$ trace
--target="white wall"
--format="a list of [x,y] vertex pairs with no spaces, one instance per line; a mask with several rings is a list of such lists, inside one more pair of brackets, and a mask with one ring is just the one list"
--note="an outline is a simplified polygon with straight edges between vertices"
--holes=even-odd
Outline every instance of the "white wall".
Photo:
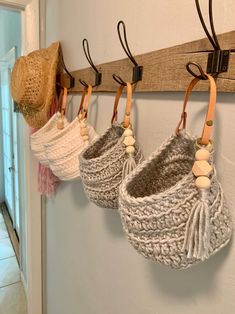
[[[235,248],[233,243],[207,262],[185,271],[174,271],[147,260],[137,254],[127,241],[122,231],[120,219],[117,211],[99,208],[89,202],[84,194],[81,182],[62,183],[56,195],[47,201],[46,244],[44,252],[46,256],[46,282],[45,289],[47,314],[173,314],[197,314],[201,313],[216,314],[230,314],[234,312],[235,302],[235,274],[234,270]],[[115,27],[119,19],[123,19],[126,24],[130,46],[135,54],[142,53],[190,41],[204,37],[194,5],[194,1],[183,0],[179,1],[132,0],[106,1],[47,0],[47,44],[59,39],[62,43],[66,63],[71,70],[88,66],[82,51],[81,44],[83,37],[88,38],[91,52],[96,63],[105,62],[125,57],[119,42]],[[133,122],[137,135],[146,157],[168,136],[173,132],[178,121],[182,106],[183,93],[135,94]],[[216,158],[218,171],[232,212],[235,204],[235,153],[233,140],[235,136],[235,94],[219,94],[216,112],[217,116],[216,127]],[[114,94],[93,94],[89,119],[99,133],[103,132],[110,123]],[[235,4],[234,0],[218,1],[213,1],[215,8],[215,22],[218,33],[235,29],[235,22],[234,18]],[[200,134],[208,96],[204,93],[193,94],[189,108],[189,125],[191,131]],[[77,108],[78,97],[74,101],[74,108]]]

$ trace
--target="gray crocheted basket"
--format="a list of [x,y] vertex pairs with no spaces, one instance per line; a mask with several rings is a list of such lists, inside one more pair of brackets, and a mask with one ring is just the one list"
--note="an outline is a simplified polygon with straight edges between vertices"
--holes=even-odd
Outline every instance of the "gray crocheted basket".
[[[101,207],[110,208],[114,209],[118,208],[118,201],[119,187],[122,181],[122,174],[124,163],[129,157],[126,151],[126,147],[123,142],[125,138],[124,133],[125,129],[121,125],[113,124],[106,132],[83,151],[79,158],[80,166],[80,172],[85,192],[90,200]],[[137,165],[141,161],[143,157],[140,149],[136,141],[134,144],[135,151],[133,157]]]
[[[189,258],[186,251],[182,249],[184,244],[186,227],[193,206],[201,196],[199,191],[195,184],[195,178],[192,172],[193,164],[195,160],[195,139],[183,132],[179,136],[173,135],[162,144],[162,146],[132,172],[124,181],[120,188],[119,201],[119,208],[122,220],[123,228],[127,235],[130,242],[137,251],[146,257],[173,268],[186,268],[202,260],[193,257]],[[210,237],[209,256],[215,253],[229,242],[231,235],[231,224],[228,210],[225,204],[224,199],[223,192],[214,172],[211,181],[208,203],[209,211]]]
[[196,84],[200,81],[199,76],[193,79],[186,90],[181,117],[176,129],[176,133],[163,143],[161,147],[127,177],[120,188],[119,207],[124,229],[132,245],[144,256],[160,262],[173,268],[186,268],[210,257],[227,244],[231,237],[232,229],[228,210],[225,203],[222,189],[216,177],[216,172],[213,162],[213,143],[211,139],[212,129],[214,122],[217,89],[215,80],[211,75],[204,73],[210,85],[210,94],[206,116],[201,137],[197,139],[192,137],[185,131],[187,119],[186,108],[190,94]]

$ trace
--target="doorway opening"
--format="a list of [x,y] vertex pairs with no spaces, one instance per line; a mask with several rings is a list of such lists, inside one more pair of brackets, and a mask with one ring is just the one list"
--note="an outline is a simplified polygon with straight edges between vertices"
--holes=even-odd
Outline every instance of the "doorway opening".
[[[25,196],[24,159],[24,123],[10,95],[10,78],[12,69],[17,57],[21,56],[21,43],[22,39],[21,32],[21,14],[20,10],[0,7],[0,202],[1,206],[0,245],[0,262],[1,266],[0,275],[0,294],[5,297],[0,299],[9,301],[1,304],[6,310],[6,314],[8,308],[17,308],[22,307],[25,313],[26,304],[23,290],[26,285],[26,278],[27,274],[26,259]],[[15,299],[10,296],[19,295],[21,302],[13,305],[10,301]],[[13,245],[14,251],[12,250]]]

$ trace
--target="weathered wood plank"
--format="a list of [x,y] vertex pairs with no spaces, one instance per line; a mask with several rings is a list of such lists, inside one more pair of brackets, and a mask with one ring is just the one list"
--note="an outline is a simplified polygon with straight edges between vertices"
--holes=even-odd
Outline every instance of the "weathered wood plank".
[[[143,77],[142,81],[137,83],[135,87],[136,92],[174,91],[184,91],[189,82],[191,76],[187,71],[185,65],[190,61],[198,62],[204,70],[206,70],[208,51],[212,50],[211,46],[207,38],[199,40],[139,55],[135,57],[139,65],[143,65]],[[114,73],[121,76],[125,80],[132,81],[132,63],[127,59],[118,60],[98,65],[97,67],[102,74],[102,84],[94,89],[95,92],[116,92],[117,87],[117,83],[113,80],[112,75]],[[219,91],[226,92],[235,92],[235,53],[231,53],[228,72],[221,73],[217,80],[217,86]],[[75,92],[80,92],[83,87],[78,80],[80,79],[94,84],[95,78],[94,71],[90,68],[73,71],[72,74],[75,78],[75,87],[70,91]],[[217,36],[223,49],[235,49],[235,31],[231,31]],[[196,88],[197,91],[206,91],[208,88],[208,84],[202,81]],[[64,86],[68,85],[68,79],[66,74],[62,74],[61,81]]]

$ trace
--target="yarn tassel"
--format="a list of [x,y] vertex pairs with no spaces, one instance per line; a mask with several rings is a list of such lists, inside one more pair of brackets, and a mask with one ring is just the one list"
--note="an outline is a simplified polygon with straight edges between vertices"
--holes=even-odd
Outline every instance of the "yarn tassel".
[[136,162],[134,158],[133,154],[129,154],[129,156],[125,161],[123,165],[122,176],[123,181],[127,175],[133,171],[136,167]]
[[207,198],[208,194],[208,190],[201,189],[201,199],[196,202],[190,214],[186,227],[185,237],[183,247],[183,251],[187,250],[187,258],[194,258],[204,260],[208,257],[209,252],[210,240],[210,233],[209,212],[209,208]]

